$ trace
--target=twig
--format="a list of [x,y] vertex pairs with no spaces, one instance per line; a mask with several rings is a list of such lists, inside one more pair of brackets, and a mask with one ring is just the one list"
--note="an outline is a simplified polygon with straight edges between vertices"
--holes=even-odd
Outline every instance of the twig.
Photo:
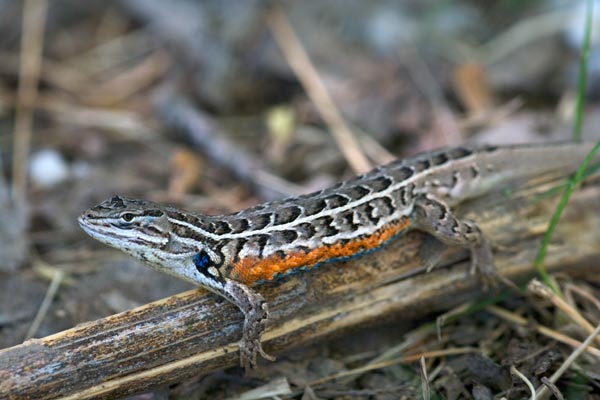
[[287,18],[279,6],[275,6],[267,15],[267,21],[275,39],[293,71],[297,76],[308,95],[329,127],[338,146],[351,168],[358,174],[366,172],[371,169],[371,165],[361,150],[358,141],[342,116],[323,81],[297,37]]
[[27,181],[27,162],[30,146],[33,121],[33,109],[38,95],[38,83],[40,76],[42,60],[42,54],[45,24],[46,20],[47,0],[28,0],[24,3],[23,14],[23,23],[21,41],[21,58],[19,84],[17,96],[18,100],[15,117],[14,142],[13,177],[13,190],[12,194],[13,200],[24,200]]
[[[539,333],[550,338],[576,348],[582,344],[578,341],[549,328],[542,326],[538,326],[533,328]],[[496,306],[490,306],[486,309],[493,314],[510,322],[522,326],[528,326],[529,322],[524,318]],[[600,349],[590,347],[585,350],[591,354],[600,357]]]
[[42,303],[30,327],[25,336],[25,341],[33,337],[39,328],[40,325],[46,315],[48,310],[65,275],[62,270],[58,270],[54,272],[52,280],[49,286]]
[[419,361],[420,367],[421,376],[421,380],[422,396],[424,400],[430,400],[431,396],[430,381],[428,377],[427,371],[427,367],[425,361],[425,357],[422,356]]
[[[547,286],[543,285],[539,280],[535,279],[528,284],[528,290],[548,300],[574,322],[585,330],[589,334],[594,331],[594,326],[585,319],[578,310],[573,307],[555,293]],[[600,344],[600,337],[597,338],[597,343]]]
[[600,311],[600,300],[598,299],[591,293],[578,286],[571,283],[566,283],[564,289],[564,291],[567,295],[570,291],[576,293],[583,298],[589,302],[595,307],[596,307],[597,311]]
[[[589,347],[591,343],[600,333],[600,323],[594,330],[586,339],[584,342],[579,345],[575,351],[573,351],[560,367],[549,379],[550,383],[555,383],[580,355],[584,351]],[[536,399],[542,398],[545,394],[547,390],[546,386],[542,386],[538,391]]]
[[263,163],[244,152],[232,143],[226,139],[227,135],[223,133],[210,116],[195,108],[186,100],[179,98],[172,98],[165,95],[159,99],[156,106],[159,114],[166,124],[181,134],[190,142],[192,146],[201,151],[217,164],[229,170],[240,180],[251,187],[265,200],[273,200],[288,195],[303,193],[303,190],[280,178],[274,177],[263,168]]
[[512,365],[510,369],[511,374],[515,375],[524,382],[530,391],[531,396],[531,400],[535,400],[535,389],[533,385],[529,379],[523,374],[513,365]]
[[462,348],[456,348],[426,352],[408,356],[394,358],[389,360],[383,361],[376,363],[369,363],[363,366],[350,370],[345,371],[318,379],[310,382],[310,386],[318,385],[330,381],[345,377],[362,374],[369,371],[380,369],[394,365],[400,364],[404,364],[418,361],[422,358],[436,358],[448,356],[478,352],[478,348],[468,347],[464,347]]

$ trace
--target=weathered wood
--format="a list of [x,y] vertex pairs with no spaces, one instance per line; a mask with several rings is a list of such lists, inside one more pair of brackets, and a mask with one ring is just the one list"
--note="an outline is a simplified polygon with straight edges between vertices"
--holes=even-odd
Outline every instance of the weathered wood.
[[[71,399],[104,398],[138,392],[238,364],[237,342],[241,332],[242,315],[234,306],[202,290],[193,290],[40,339],[34,339],[0,352],[0,397],[12,399],[48,399],[62,397]],[[258,288],[270,304],[271,323],[264,337],[266,351],[273,354],[297,345],[392,315],[405,319],[454,306],[482,292],[476,277],[467,275],[467,254],[462,251],[451,252],[450,258],[462,262],[447,261],[426,275],[420,266],[418,251],[426,235],[415,232],[392,242],[383,249],[350,261],[326,265]],[[533,274],[532,263],[543,231],[556,202],[556,197],[533,201],[537,195],[557,183],[556,179],[546,177],[509,194],[499,191],[464,206],[462,213],[478,222],[491,239],[503,248],[495,253],[497,269],[508,278],[520,278]],[[596,181],[575,194],[563,217],[549,249],[547,269],[571,271],[598,261],[600,254],[600,183]]]

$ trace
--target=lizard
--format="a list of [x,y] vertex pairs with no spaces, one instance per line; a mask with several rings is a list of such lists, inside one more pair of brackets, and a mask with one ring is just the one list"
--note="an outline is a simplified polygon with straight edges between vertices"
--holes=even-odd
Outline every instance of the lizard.
[[268,320],[268,305],[253,285],[329,262],[357,256],[380,248],[386,243],[413,229],[427,232],[444,245],[464,247],[471,252],[471,269],[481,271],[484,276],[493,276],[495,272],[490,242],[475,222],[458,218],[451,210],[464,201],[481,196],[503,185],[540,174],[576,168],[593,146],[589,144],[561,143],[497,146],[485,145],[448,148],[420,154],[410,158],[397,160],[364,174],[316,192],[265,203],[227,215],[204,215],[144,200],[138,200],[116,195],[81,214],[78,221],[84,232],[101,242],[121,250],[157,270],[199,285],[233,302],[245,314],[240,344],[240,364],[245,368],[255,368],[258,355],[268,360],[275,359],[264,351],[260,340]]

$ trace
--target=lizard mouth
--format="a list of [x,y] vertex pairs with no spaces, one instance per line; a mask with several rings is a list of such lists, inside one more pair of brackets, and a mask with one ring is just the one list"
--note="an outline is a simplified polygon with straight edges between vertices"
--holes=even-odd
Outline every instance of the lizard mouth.
[[81,215],[78,219],[78,221],[79,225],[84,232],[90,236],[96,239],[100,239],[101,237],[100,233],[100,229],[93,224],[89,222],[89,220],[83,215]]
[[77,221],[78,221],[79,226],[87,233],[89,233],[91,230],[91,225],[88,221],[86,217],[83,214],[79,216]]
[[112,241],[119,238],[119,235],[114,232],[107,234],[106,229],[92,222],[86,215],[87,214],[83,214],[78,217],[78,222],[82,230],[87,234],[93,238],[105,244],[112,245]]

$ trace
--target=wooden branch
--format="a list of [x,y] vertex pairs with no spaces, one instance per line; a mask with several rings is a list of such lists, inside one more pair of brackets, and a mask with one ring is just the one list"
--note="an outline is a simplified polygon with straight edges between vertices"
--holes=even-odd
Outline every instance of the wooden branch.
[[[238,364],[237,341],[240,337],[242,316],[234,306],[202,290],[193,290],[40,339],[34,339],[0,352],[0,397],[14,399],[48,399],[63,396],[68,399],[103,398],[125,395],[183,380],[190,377]],[[461,262],[446,261],[446,265],[426,274],[420,267],[418,252],[425,235],[414,231],[378,251],[350,261],[326,265],[258,288],[270,304],[271,323],[264,337],[266,351],[275,354],[308,341],[321,338],[392,315],[409,320],[412,316],[452,307],[481,293],[477,278],[467,275],[467,254],[463,251],[452,251],[450,258]],[[545,177],[507,194],[499,191],[464,206],[460,213],[477,221],[493,242],[503,247],[495,253],[497,269],[506,277],[519,278],[533,273],[531,265],[542,234],[556,201],[556,197],[539,200],[538,195],[559,182],[556,178]],[[546,264],[549,270],[572,270],[597,262],[600,252],[600,182],[594,182],[575,193],[559,225],[549,250]]]

